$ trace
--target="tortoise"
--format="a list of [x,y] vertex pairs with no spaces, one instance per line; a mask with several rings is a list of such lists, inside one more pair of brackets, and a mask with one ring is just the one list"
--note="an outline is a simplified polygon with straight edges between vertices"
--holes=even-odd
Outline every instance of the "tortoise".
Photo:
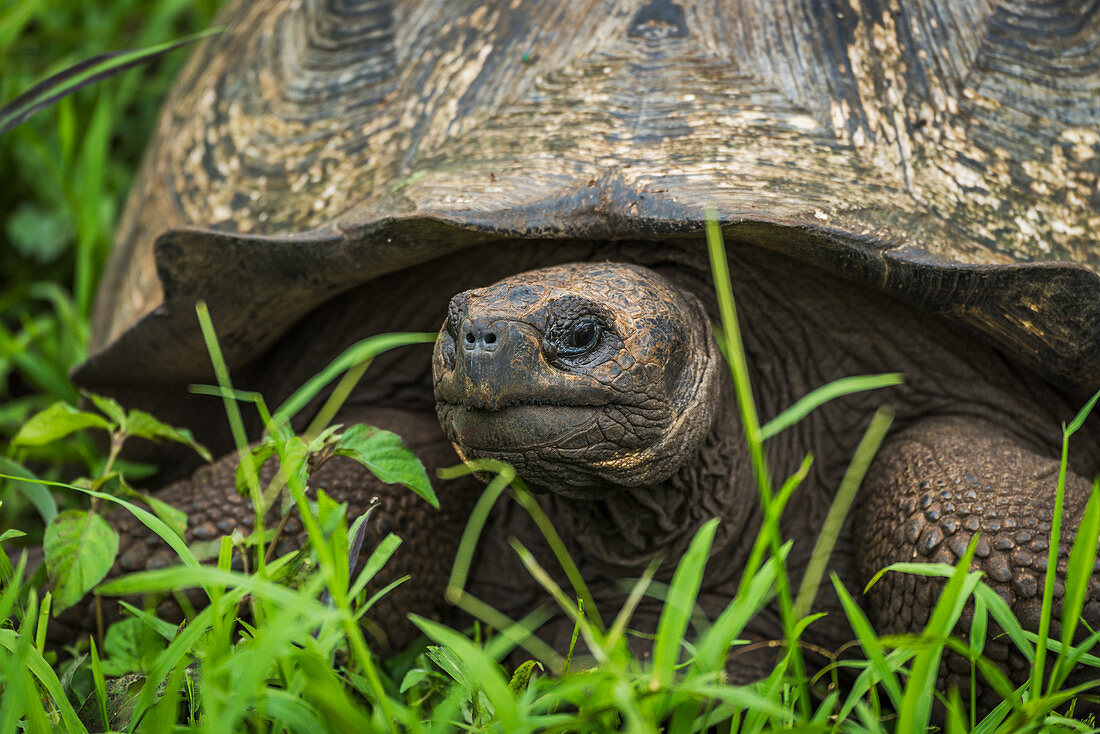
[[[1100,385],[1100,253],[1092,234],[1100,221],[1100,11],[1076,2],[748,0],[735,4],[662,0],[534,1],[238,0],[222,12],[223,33],[202,43],[174,86],[127,206],[96,303],[91,355],[75,374],[78,383],[186,426],[219,453],[232,448],[218,401],[186,393],[187,383],[212,380],[193,304],[206,300],[237,386],[259,391],[274,405],[354,340],[386,330],[440,330],[436,347],[406,348],[379,358],[335,422],[373,424],[399,432],[432,470],[467,456],[506,459],[535,490],[603,606],[622,600],[621,584],[664,553],[656,577],[664,579],[703,521],[721,519],[699,603],[711,615],[731,597],[761,518],[730,381],[711,332],[717,315],[703,232],[707,205],[718,211],[760,416],[770,418],[811,389],[851,374],[904,373],[904,385],[833,401],[764,445],[775,477],[789,476],[809,451],[817,460],[783,518],[796,583],[832,497],[874,408],[888,402],[896,415],[829,563],[852,591],[894,560],[955,562],[980,530],[975,562],[1026,624],[1036,625],[1059,456],[1059,428]],[[473,479],[440,484],[441,513],[347,464],[332,463],[316,480],[356,513],[383,499],[370,531],[406,537],[394,571],[413,574],[375,619],[397,644],[405,611],[447,615],[441,593],[453,550],[480,485]],[[511,615],[529,612],[542,598],[505,541],[538,537],[525,513],[504,507],[489,522],[470,584],[471,592]],[[249,509],[233,490],[231,455],[159,491],[189,514],[189,538],[210,538],[245,521]],[[935,584],[894,573],[860,599],[881,630],[915,629],[929,616]],[[1073,440],[1066,494],[1067,534],[1077,525],[1100,457],[1100,426],[1091,418]],[[165,562],[140,528],[116,518],[124,536],[117,572]],[[806,637],[832,650],[853,638],[838,612],[813,624]],[[746,632],[761,641],[780,636],[777,612],[768,608]],[[1100,623],[1100,585],[1092,583],[1084,617]],[[748,656],[734,671],[748,679],[761,671]],[[544,633],[559,644],[568,627],[549,623]],[[656,613],[646,602],[634,621],[644,628]]]

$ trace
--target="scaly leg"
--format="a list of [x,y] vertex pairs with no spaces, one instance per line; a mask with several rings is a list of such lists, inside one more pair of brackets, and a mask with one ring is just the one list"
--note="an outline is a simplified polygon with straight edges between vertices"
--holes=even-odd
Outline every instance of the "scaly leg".
[[[1005,599],[1026,629],[1038,630],[1059,466],[1058,459],[1031,451],[1001,428],[981,420],[958,417],[938,417],[920,422],[886,442],[865,479],[859,528],[860,566],[864,580],[891,563],[902,561],[956,564],[973,536],[980,532],[973,567],[985,572],[985,581]],[[943,581],[890,572],[872,588],[867,598],[871,618],[879,632],[919,631],[928,620]],[[1090,492],[1091,481],[1070,471],[1066,483],[1052,634],[1057,637],[1066,561]],[[990,633],[985,655],[1007,664],[1016,680],[1026,678],[1026,660]],[[1082,616],[1093,627],[1100,622],[1100,579],[1093,575]],[[948,679],[967,689],[970,667],[958,656],[947,656]]]

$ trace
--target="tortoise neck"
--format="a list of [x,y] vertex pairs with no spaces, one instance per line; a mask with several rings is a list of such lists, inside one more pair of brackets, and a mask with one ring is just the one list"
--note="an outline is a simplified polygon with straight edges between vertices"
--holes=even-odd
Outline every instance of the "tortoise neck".
[[[723,387],[719,411],[697,454],[688,458],[666,481],[645,487],[624,487],[603,499],[580,500],[553,495],[548,500],[557,530],[574,543],[587,572],[599,573],[616,579],[636,577],[658,556],[665,558],[657,578],[668,578],[699,528],[713,517],[721,519],[712,550],[723,554],[723,566],[733,573],[741,567],[737,561],[752,548],[758,505],[752,489],[752,475],[737,413],[728,386]],[[713,577],[708,573],[708,584],[724,574],[719,568]]]

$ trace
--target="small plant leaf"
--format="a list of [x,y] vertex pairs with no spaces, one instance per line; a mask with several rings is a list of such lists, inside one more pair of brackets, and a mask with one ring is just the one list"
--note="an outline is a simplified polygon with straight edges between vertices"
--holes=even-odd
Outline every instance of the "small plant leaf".
[[293,436],[286,441],[277,445],[276,449],[279,457],[281,475],[288,485],[303,488],[307,486],[310,467],[310,454],[307,444],[299,436]]
[[429,645],[426,650],[425,655],[455,681],[472,693],[474,687],[464,671],[461,659],[446,646]]
[[251,464],[246,461],[240,461],[235,469],[234,478],[236,490],[242,496],[249,496],[251,477],[252,472],[259,473],[265,463],[275,454],[276,448],[273,441],[268,440],[250,449]]
[[1084,425],[1085,421],[1091,413],[1100,398],[1100,391],[1099,391],[1091,397],[1071,422],[1065,429],[1066,436],[1071,436]]
[[395,433],[360,424],[347,429],[334,446],[335,454],[353,459],[367,468],[382,482],[403,484],[438,510],[439,504],[423,465]]
[[13,445],[40,446],[48,444],[84,428],[97,428],[108,431],[113,429],[112,424],[99,415],[78,410],[63,402],[58,402],[35,415],[26,422],[12,440]]
[[92,402],[98,410],[110,419],[115,424],[120,426],[126,423],[126,415],[125,410],[120,403],[109,397],[87,392],[81,393]]
[[133,672],[143,673],[148,672],[149,662],[166,647],[166,640],[148,627],[141,620],[134,618],[126,618],[112,625],[107,631],[103,645],[104,658],[101,662],[104,674],[114,677]]
[[194,450],[207,461],[211,461],[212,457],[209,451],[201,444],[196,441],[188,429],[175,427],[169,425],[140,410],[134,410],[127,415],[125,425],[127,433],[131,436],[154,440],[165,440],[185,444]]
[[80,510],[68,510],[57,515],[45,530],[44,547],[48,575],[53,585],[54,603],[54,615],[76,603],[96,584],[105,577],[112,565],[118,552],[119,538],[115,530],[100,516],[92,512]]
[[73,236],[71,220],[63,209],[44,209],[29,202],[22,202],[9,216],[5,229],[12,246],[22,255],[44,265],[54,262],[63,254]]
[[518,695],[527,689],[529,683],[533,672],[536,667],[542,670],[542,666],[537,660],[527,660],[518,667],[515,670],[508,686],[513,693]]

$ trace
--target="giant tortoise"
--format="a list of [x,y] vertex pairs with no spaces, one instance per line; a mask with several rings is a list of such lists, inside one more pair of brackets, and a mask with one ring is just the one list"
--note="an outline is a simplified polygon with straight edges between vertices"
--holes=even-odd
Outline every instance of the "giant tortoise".
[[[724,237],[760,416],[769,418],[815,387],[852,374],[903,372],[904,385],[836,400],[765,444],[773,475],[785,478],[812,451],[817,460],[783,518],[796,579],[873,408],[889,402],[897,415],[830,561],[853,593],[877,570],[897,560],[955,561],[980,530],[975,564],[1028,625],[1037,619],[1058,466],[1060,427],[1100,385],[1100,247],[1100,9],[1086,2],[941,0],[575,0],[563,3],[513,0],[240,0],[223,11],[223,33],[203,41],[168,100],[124,217],[96,305],[92,355],[76,372],[79,383],[187,426],[221,453],[232,449],[219,401],[187,393],[187,384],[212,380],[193,304],[207,301],[237,386],[262,392],[273,406],[353,341],[383,331],[440,330],[436,348],[407,348],[378,359],[336,420],[391,428],[405,437],[432,470],[475,456],[510,461],[537,494],[602,605],[613,610],[629,580],[662,553],[664,579],[703,521],[721,519],[699,603],[711,615],[729,600],[762,519],[727,369],[712,335],[717,309],[703,235],[705,206],[715,206]],[[404,613],[446,614],[441,587],[478,483],[441,483],[442,512],[348,464],[332,463],[315,480],[358,513],[379,496],[372,532],[395,531],[407,538],[393,570],[413,573],[375,622],[398,641]],[[473,594],[517,617],[545,600],[505,541],[538,537],[525,513],[504,506],[487,527],[470,583]],[[189,512],[191,538],[209,538],[246,522],[250,509],[233,488],[231,456],[172,484],[159,495]],[[933,585],[894,573],[862,600],[879,629],[914,629],[929,615]],[[1095,419],[1072,440],[1066,500],[1067,540],[1072,534],[1100,459]],[[121,571],[164,562],[167,551],[146,542],[144,529],[122,521]],[[852,638],[840,613],[813,624],[806,637],[829,650]],[[781,635],[776,611],[755,618],[748,636],[766,641]],[[1084,612],[1091,625],[1100,624],[1100,586],[1092,585]],[[647,601],[634,620],[643,629],[655,616]],[[550,623],[545,634],[557,643],[570,629]]]

